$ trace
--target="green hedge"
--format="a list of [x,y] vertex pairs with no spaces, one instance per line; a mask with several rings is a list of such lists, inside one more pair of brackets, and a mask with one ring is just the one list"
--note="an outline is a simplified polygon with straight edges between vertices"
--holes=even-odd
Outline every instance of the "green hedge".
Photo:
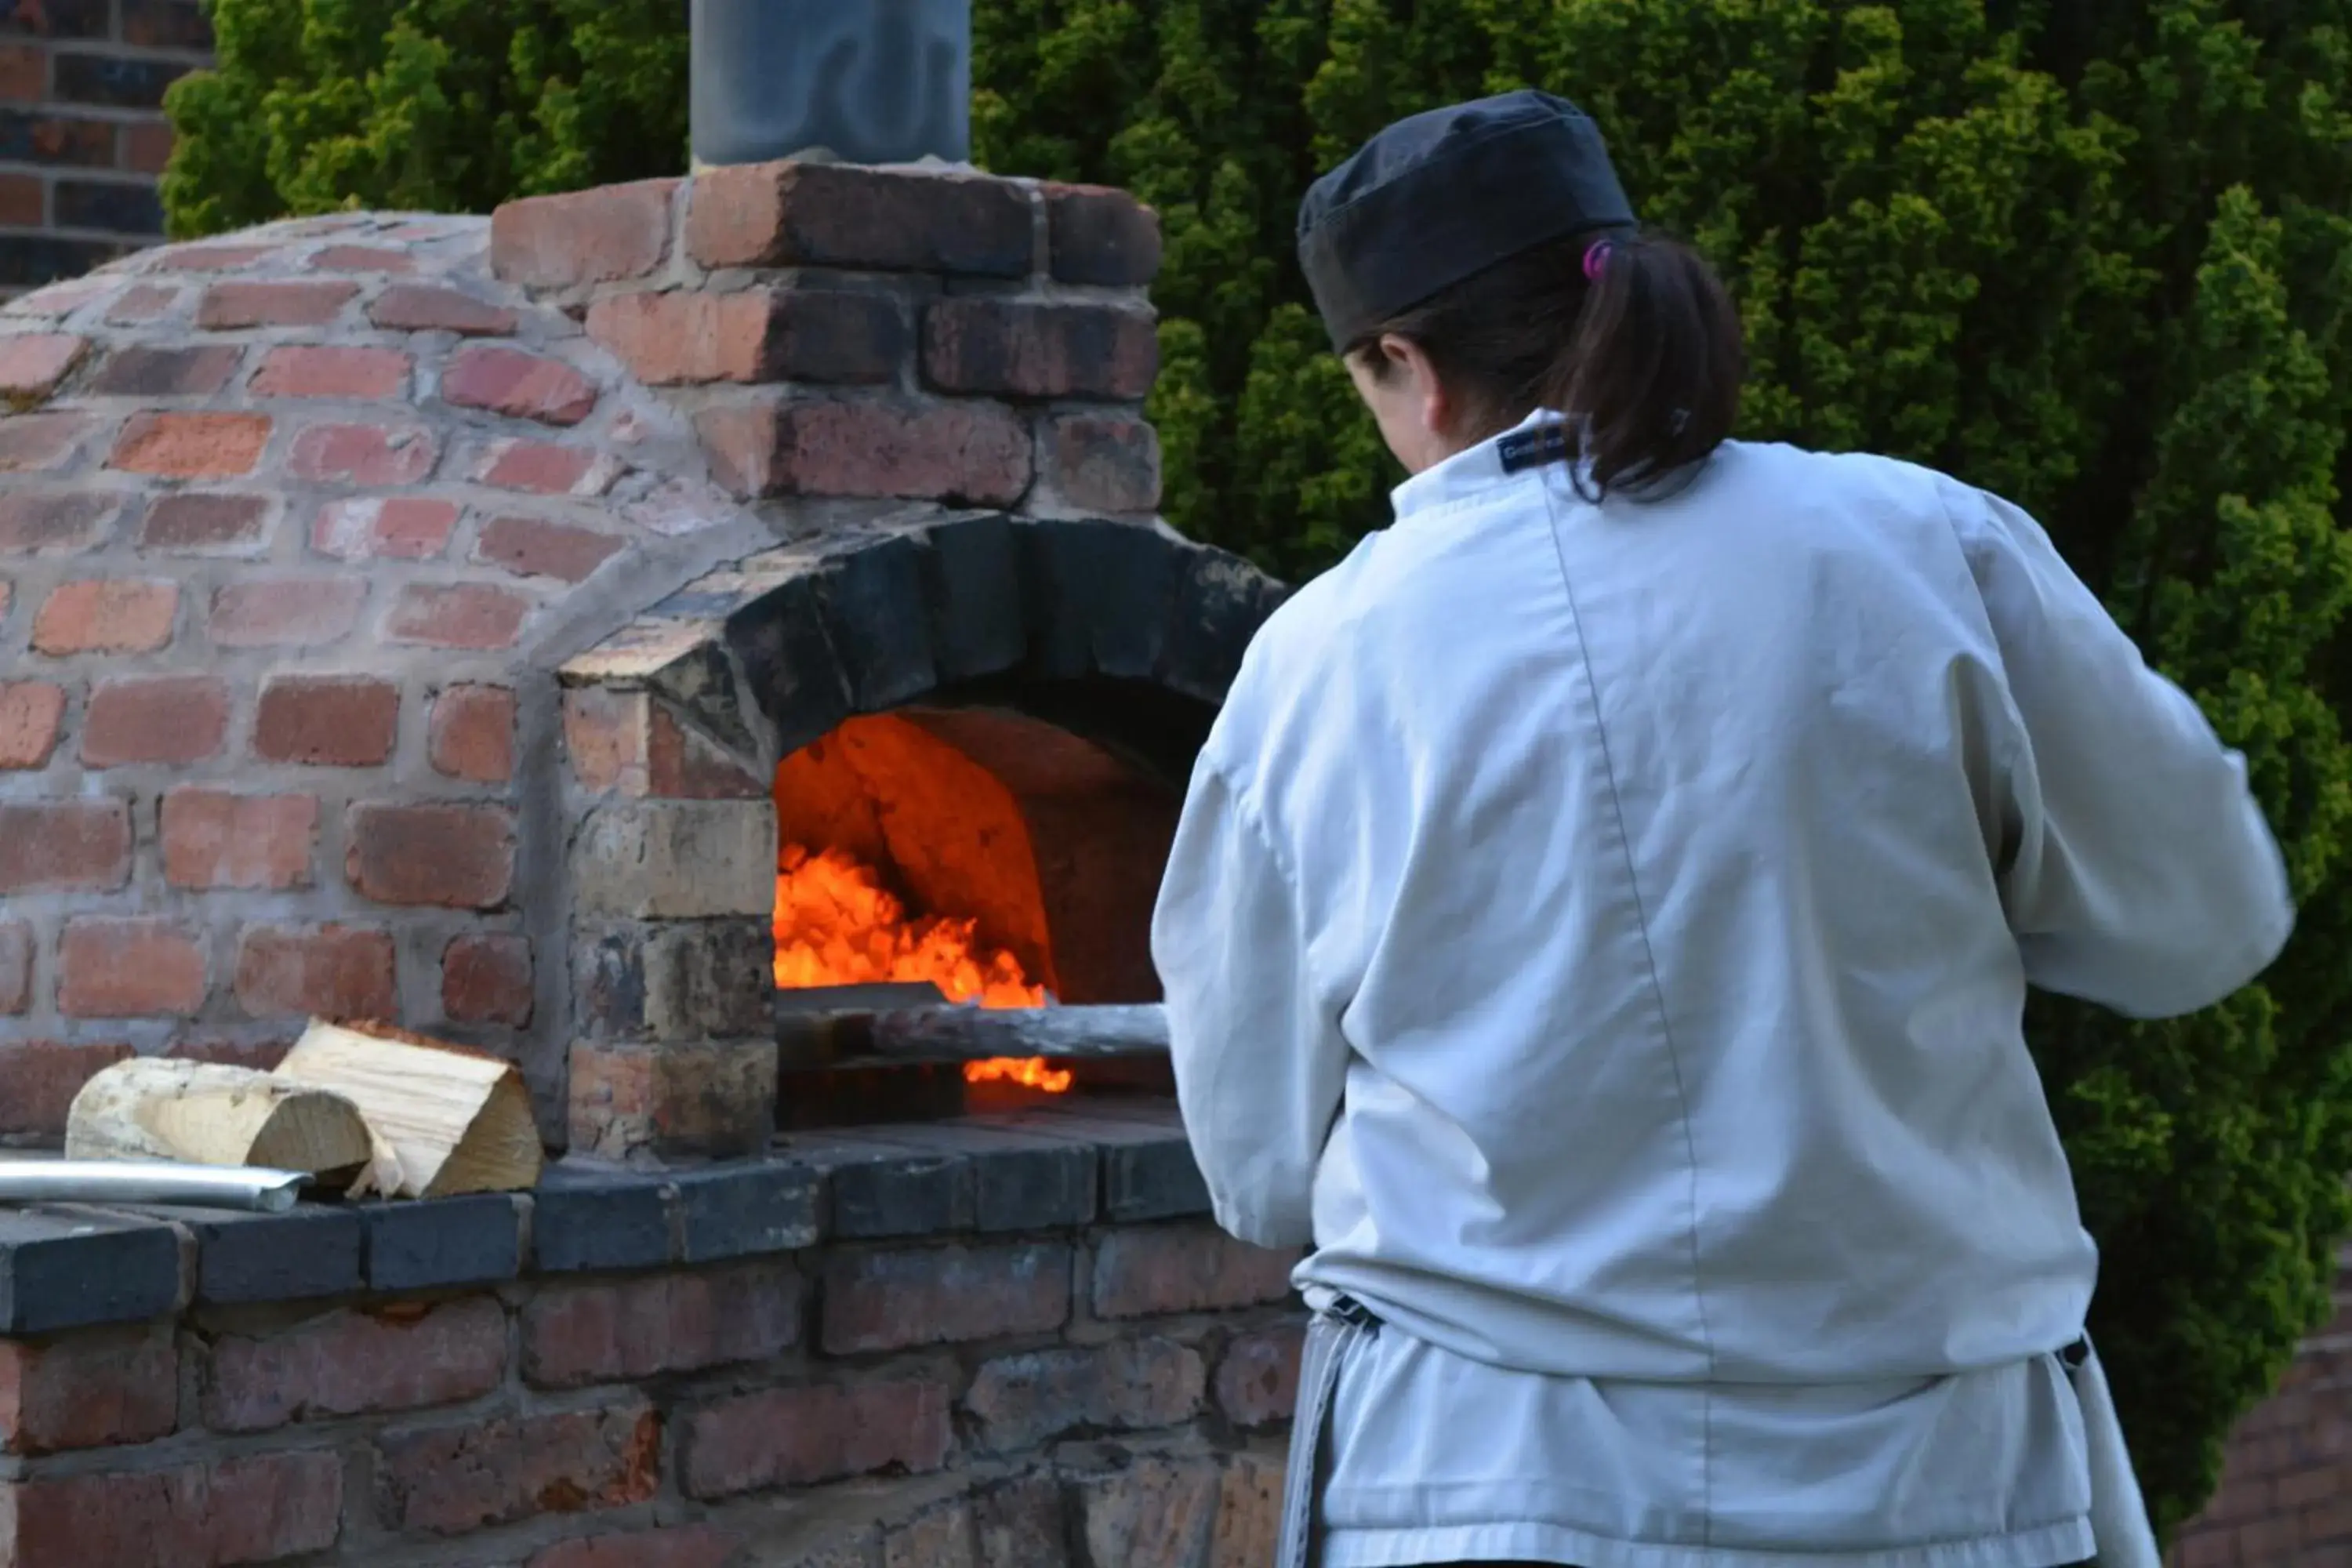
[[[1756,360],[1746,433],[1920,458],[2032,508],[2144,644],[2248,753],[2306,905],[2297,942],[2264,984],[2200,1017],[2141,1027],[2063,1005],[2037,1005],[2033,1034],[2106,1267],[2095,1320],[2156,1506],[2175,1521],[2207,1496],[2224,1429],[2281,1372],[2300,1332],[2324,1319],[2352,1158],[2346,1028],[2352,981],[2342,624],[2352,583],[2342,500],[2352,362],[2342,337],[2352,289],[2352,0],[980,0],[975,129],[988,167],[1128,185],[1164,215],[1163,377],[1153,405],[1169,453],[1171,521],[1293,576],[1317,570],[1382,518],[1392,469],[1318,339],[1289,254],[1295,202],[1310,174],[1396,114],[1524,82],[1568,93],[1600,118],[1649,217],[1701,243],[1737,281]],[[501,197],[675,170],[684,161],[682,7],[676,0],[214,0],[223,65],[175,86],[169,105],[184,136],[164,191],[177,234],[357,204],[485,210]]]

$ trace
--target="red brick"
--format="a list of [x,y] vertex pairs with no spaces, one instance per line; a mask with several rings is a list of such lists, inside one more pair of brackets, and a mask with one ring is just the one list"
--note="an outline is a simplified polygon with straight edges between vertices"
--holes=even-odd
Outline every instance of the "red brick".
[[1217,1371],[1214,1384],[1217,1404],[1229,1421],[1243,1428],[1262,1427],[1290,1419],[1296,1401],[1303,1342],[1303,1328],[1295,1325],[1239,1335],[1230,1343]]
[[89,347],[87,339],[68,334],[0,335],[0,399],[14,402],[46,399],[79,361]]
[[1157,371],[1156,325],[1144,310],[1092,305],[1033,304],[981,296],[939,300],[925,311],[924,373],[931,384],[949,392],[1039,398],[1086,397],[1138,402],[1149,394]]
[[1138,1456],[1132,1462],[1086,1479],[1077,1489],[1087,1561],[1131,1568],[1192,1568],[1202,1561],[1214,1531],[1218,1508],[1218,1474],[1214,1462],[1204,1457]]
[[38,175],[26,174],[0,174],[0,225],[22,227],[42,227],[47,222],[47,184]]
[[88,416],[76,414],[45,412],[26,414],[0,415],[0,473],[44,470],[61,467],[74,455],[82,437],[95,426]]
[[85,580],[62,584],[52,592],[36,618],[32,640],[35,650],[53,656],[89,652],[152,652],[171,642],[178,596],[177,585],[167,582],[121,580]]
[[1277,1559],[1286,1466],[1280,1458],[1242,1453],[1229,1458],[1220,1480],[1217,1512],[1208,1568],[1258,1568]]
[[767,1261],[735,1268],[543,1288],[525,1309],[521,1319],[523,1373],[535,1387],[560,1389],[608,1382],[635,1382],[661,1374],[770,1359],[798,1342],[803,1287],[789,1263]]
[[283,345],[268,351],[249,384],[250,393],[260,397],[315,397],[372,399],[399,396],[405,391],[412,364],[411,357],[395,350],[357,346]]
[[216,273],[237,270],[273,254],[278,247],[271,245],[192,244],[166,247],[155,251],[148,270],[154,272],[181,272]]
[[626,543],[620,536],[591,529],[530,517],[502,516],[490,520],[484,527],[474,552],[476,561],[499,566],[516,575],[545,577],[575,584],[585,580]]
[[400,805],[366,802],[351,808],[346,872],[351,884],[364,896],[383,904],[489,910],[505,902],[510,889],[515,848],[513,820],[509,811],[494,806],[447,805]]
[[780,1388],[718,1404],[686,1418],[679,1484],[690,1498],[713,1499],[772,1487],[801,1486],[898,1467],[919,1474],[941,1468],[951,1444],[947,1389],[937,1382],[901,1381]]
[[331,1450],[249,1456],[155,1470],[41,1477],[12,1484],[13,1497],[0,1496],[0,1559],[17,1568],[99,1568],[102,1564],[138,1564],[142,1568],[212,1568],[271,1562],[328,1550],[338,1540],[342,1509],[342,1459]]
[[177,1426],[178,1359],[172,1324],[77,1334],[45,1342],[0,1339],[0,1451],[26,1455],[145,1443],[170,1435]]
[[635,793],[644,793],[647,761],[649,707],[642,694],[593,687],[564,690],[562,720],[565,749],[575,779],[589,790],[602,792],[633,782]]
[[166,1053],[171,1058],[245,1068],[256,1071],[272,1071],[280,1064],[295,1041],[289,1035],[261,1038],[182,1037],[174,1041]]
[[581,1538],[548,1546],[529,1559],[524,1568],[729,1568],[749,1538],[731,1530],[707,1524],[689,1524],[614,1535]]
[[824,1258],[821,1344],[828,1353],[842,1354],[1051,1331],[1061,1328],[1069,1316],[1072,1258],[1066,1246],[1041,1243],[878,1251],[835,1251]]
[[595,453],[588,448],[530,440],[512,440],[494,444],[476,477],[482,482],[499,488],[543,494],[592,493],[592,478],[598,470]]
[[39,681],[0,682],[0,770],[37,770],[47,766],[58,741],[66,703],[66,694],[60,687]]
[[589,333],[624,361],[639,381],[658,385],[718,382],[886,383],[894,379],[908,353],[910,341],[901,302],[886,292],[793,289],[715,294],[698,290],[611,296],[592,305],[586,321]]
[[739,1039],[646,1044],[575,1040],[568,1055],[567,1123],[572,1151],[600,1158],[623,1159],[641,1152],[738,1157],[765,1147],[772,1129],[777,1096],[777,1056],[773,1046]]
[[347,1023],[394,1017],[397,1012],[394,944],[388,931],[329,924],[319,928],[248,928],[240,938],[234,984],[238,1005],[246,1014],[256,1018],[312,1016]]
[[444,369],[440,383],[441,399],[456,406],[481,408],[506,416],[562,426],[576,425],[593,411],[599,396],[596,384],[579,370],[561,361],[508,347],[476,345],[460,349]]
[[400,695],[398,687],[368,676],[286,676],[270,678],[260,693],[253,751],[265,761],[319,766],[374,767],[388,762],[395,744]]
[[668,252],[671,201],[679,181],[656,179],[509,202],[495,209],[491,226],[490,261],[493,273],[502,279],[537,289],[560,289],[643,276],[659,267]]
[[477,1298],[395,1311],[336,1310],[282,1331],[256,1336],[222,1335],[212,1345],[203,1398],[204,1421],[216,1432],[255,1432],[300,1423],[460,1403],[485,1395],[500,1384],[507,1363],[506,1313],[494,1299]]
[[655,705],[649,713],[644,791],[653,796],[672,799],[760,799],[772,792],[773,777],[763,779],[743,761],[708,738],[680,723],[666,707]]
[[358,292],[358,284],[344,281],[246,282],[219,282],[206,289],[197,309],[196,326],[204,330],[234,330],[264,326],[318,326],[331,322]]
[[110,323],[125,324],[142,323],[158,319],[166,314],[178,303],[182,290],[166,285],[139,284],[129,289],[110,306],[106,319]]
[[118,469],[180,479],[215,479],[248,474],[257,463],[271,432],[271,419],[257,414],[189,412],[135,414],[126,425],[108,462]]
[[457,937],[445,948],[442,960],[442,993],[444,1016],[456,1022],[498,1024],[524,1028],[530,1024],[534,1009],[534,964],[530,939],[507,933],[474,933]]
[[241,363],[244,350],[231,345],[215,344],[191,347],[130,346],[114,350],[101,363],[87,388],[94,395],[145,397],[208,396],[225,388]]
[[280,891],[312,886],[312,856],[318,835],[320,803],[308,795],[245,795],[188,784],[165,793],[160,809],[162,851],[166,879],[171,886],[198,890],[236,889]]
[[100,493],[17,491],[0,495],[0,553],[81,553],[98,542],[103,525],[114,511],[114,500]]
[[1076,414],[1047,416],[1039,439],[1040,479],[1055,500],[1069,509],[1088,513],[1129,514],[1152,512],[1161,498],[1161,452],[1155,428],[1144,420],[1108,415]]
[[602,1409],[478,1421],[381,1436],[376,1443],[377,1518],[387,1528],[452,1536],[548,1512],[577,1512],[628,1506],[650,1499],[658,1486],[660,1421],[651,1407],[634,1403]]
[[623,294],[598,300],[590,308],[584,323],[591,337],[624,362],[638,380],[656,386],[719,381],[753,382],[767,379],[768,343],[778,315],[775,293],[759,289],[725,294],[691,290]]
[[297,479],[374,488],[413,484],[424,479],[432,469],[438,457],[438,443],[429,431],[417,426],[368,424],[314,425],[298,433],[287,458],[288,470]]
[[388,641],[485,651],[514,647],[530,608],[530,601],[519,594],[482,584],[409,584],[402,589],[386,623],[385,636]]
[[262,496],[182,492],[153,499],[141,525],[137,544],[142,549],[190,553],[242,552],[263,542],[271,504]]
[[207,965],[197,934],[169,921],[145,918],[121,919],[91,917],[68,920],[58,942],[58,1009],[68,1016],[113,1018],[192,1015],[201,1009],[208,990]]
[[1088,286],[1137,289],[1148,286],[1157,276],[1162,258],[1162,237],[1158,214],[1128,193],[1108,187],[1051,184],[1042,187],[1047,216],[1051,271],[1056,281]]
[[322,507],[314,521],[310,545],[318,553],[347,561],[383,559],[425,560],[437,557],[445,548],[461,513],[455,502],[418,498],[360,497],[331,502]]
[[166,121],[131,122],[122,126],[121,154],[124,167],[134,172],[152,175],[163,173],[175,146],[174,128]]
[[58,890],[115,890],[127,884],[131,844],[128,805],[119,800],[81,800],[38,803],[0,803],[0,894]]
[[415,270],[414,258],[402,249],[346,244],[324,247],[311,258],[310,264],[313,269],[326,271],[408,274]]
[[384,289],[366,309],[372,324],[387,331],[444,331],[464,335],[502,336],[514,332],[520,318],[512,309],[492,305],[453,289],[413,284],[395,284]]
[[48,49],[32,45],[0,45],[0,101],[31,104],[43,102],[48,96],[47,71]]
[[362,577],[235,582],[217,589],[211,603],[208,630],[212,642],[223,647],[320,647],[341,641],[355,628],[368,585]]
[[53,1142],[62,1137],[71,1102],[91,1076],[133,1055],[129,1045],[32,1041],[0,1041],[0,1135],[28,1136]]
[[1026,190],[1010,182],[982,176],[880,170],[851,165],[772,163],[719,167],[698,171],[689,191],[686,241],[689,256],[705,268],[802,266],[1019,278],[1031,272],[1035,247],[1031,199]]
[[1026,1449],[1076,1428],[1136,1429],[1175,1426],[1193,1419],[1202,1407],[1205,1372],[1197,1352],[1169,1340],[1150,1338],[1083,1348],[1057,1348],[1014,1354],[990,1361],[979,1368],[964,1398],[977,1447],[998,1453]]
[[48,320],[63,319],[86,305],[106,297],[117,281],[100,277],[88,277],[45,286],[0,306],[0,315],[33,317]]
[[33,963],[37,943],[32,926],[24,921],[0,921],[0,1016],[21,1016],[30,1010],[34,991]]
[[446,689],[434,699],[428,731],[428,750],[433,767],[445,775],[477,783],[504,783],[512,776],[516,704],[514,691],[503,687],[460,685]]
[[1230,1309],[1287,1300],[1291,1292],[1289,1277],[1299,1258],[1296,1252],[1258,1248],[1238,1241],[1206,1225],[1131,1226],[1109,1233],[1097,1246],[1093,1282],[1093,1311],[1097,1318],[1111,1319]]
[[934,500],[1002,505],[1017,501],[1029,487],[1032,452],[1029,427],[1012,411],[992,405],[761,399],[714,405],[697,415],[696,427],[719,482],[738,495]]
[[81,734],[79,755],[85,767],[102,768],[138,763],[186,764],[219,754],[226,738],[229,696],[225,682],[210,675],[124,678],[99,684],[90,696]]

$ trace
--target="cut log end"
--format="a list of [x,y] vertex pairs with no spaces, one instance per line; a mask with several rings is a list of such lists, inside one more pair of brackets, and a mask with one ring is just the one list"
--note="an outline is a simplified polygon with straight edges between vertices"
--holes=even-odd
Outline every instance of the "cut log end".
[[341,1094],[356,1105],[375,1139],[375,1152],[361,1188],[391,1197],[418,1197],[529,1189],[539,1181],[544,1157],[524,1081],[511,1062],[379,1026],[348,1026],[315,1021],[273,1073],[280,1079]]
[[306,1173],[320,1186],[337,1190],[350,1183],[369,1162],[372,1137],[360,1110],[350,1100],[326,1089],[279,1081],[270,1075],[233,1066],[172,1059],[136,1058],[104,1068],[85,1085],[69,1108],[65,1152],[69,1159],[160,1160],[205,1165],[264,1167]]

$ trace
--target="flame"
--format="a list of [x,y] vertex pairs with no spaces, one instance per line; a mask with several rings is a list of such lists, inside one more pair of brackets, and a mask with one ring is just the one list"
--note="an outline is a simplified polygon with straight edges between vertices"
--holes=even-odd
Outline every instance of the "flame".
[[[877,871],[836,847],[815,853],[796,843],[785,846],[780,858],[773,930],[776,950],[773,976],[780,989],[891,982],[933,982],[952,1002],[975,1002],[982,1007],[1033,1007],[1046,1005],[1045,986],[1031,984],[1016,957],[1002,948],[988,952],[977,938],[975,921],[940,916],[916,917],[883,885]],[[965,1064],[968,1083],[1007,1079],[1051,1093],[1066,1092],[1074,1081],[1070,1071],[1049,1068],[1042,1059],[999,1058]]]

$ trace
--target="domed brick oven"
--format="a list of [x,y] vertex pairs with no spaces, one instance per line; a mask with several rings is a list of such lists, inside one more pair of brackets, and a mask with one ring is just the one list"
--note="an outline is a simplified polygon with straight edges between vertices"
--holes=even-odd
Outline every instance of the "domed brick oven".
[[1155,997],[1147,922],[1191,762],[1277,584],[1158,522],[1159,447],[1140,411],[1155,371],[1156,218],[1123,194],[933,170],[786,162],[512,203],[488,218],[351,213],[156,249],[0,309],[0,1143],[50,1145],[81,1082],[126,1055],[173,1053],[267,1066],[311,1017],[394,1025],[519,1062],[557,1161],[532,1194],[310,1205],[282,1215],[0,1205],[0,1560],[22,1568],[172,1563],[1242,1563],[1267,1550],[1297,1330],[1286,1259],[1217,1235],[1165,1091],[1135,1059],[953,1050],[888,1068],[835,1028],[887,999],[902,1019],[1130,1018]]
[[147,254],[9,306],[0,348],[4,688],[0,688],[0,1125],[41,1134],[85,1071],[125,1050],[264,1054],[306,1015],[387,1020],[509,1053],[528,1070],[551,1140],[599,1150],[740,1151],[765,1136],[774,1056],[769,975],[800,985],[930,979],[961,1000],[1150,1001],[1147,916],[1190,759],[1274,584],[1156,524],[1157,443],[1137,407],[1153,378],[1155,220],[1123,195],[951,174],[780,164],[514,204],[490,219],[358,216],[297,222]]

